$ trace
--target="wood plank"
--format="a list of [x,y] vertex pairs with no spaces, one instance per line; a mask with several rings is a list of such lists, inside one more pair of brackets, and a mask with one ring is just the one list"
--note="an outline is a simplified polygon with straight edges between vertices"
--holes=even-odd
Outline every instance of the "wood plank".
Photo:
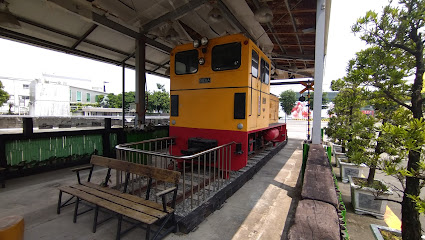
[[134,173],[134,174],[147,176],[155,179],[161,181],[177,184],[180,178],[181,173],[176,171],[165,169],[158,168],[151,166],[144,165],[133,163],[131,163],[132,165],[129,170],[130,173]]
[[94,165],[99,166],[108,167],[109,161],[110,163],[111,158],[108,158],[96,155],[92,155],[90,163]]
[[307,165],[312,164],[324,166],[331,168],[330,163],[326,152],[322,145],[318,144],[310,144],[309,150],[308,154]]
[[83,170],[87,170],[92,168],[92,165],[88,165],[90,166],[85,166],[71,169],[72,172],[77,172]]
[[92,155],[91,162],[91,164],[99,166],[103,166],[103,167],[115,169],[121,171],[128,172],[131,166],[129,162],[115,159],[111,158],[104,157],[95,155]]
[[128,172],[131,168],[131,163],[126,161],[119,160],[113,159],[111,159],[109,163],[108,168],[114,169],[119,171]]
[[139,175],[151,177],[157,180],[163,181],[171,183],[175,183],[177,184],[180,177],[181,173],[176,171],[165,169],[158,168],[151,166],[128,162],[110,158],[94,155],[92,155],[91,164],[105,167],[115,169],[121,171],[128,172]]
[[309,199],[318,200],[329,203],[336,207],[338,206],[338,200],[335,188],[334,181],[330,168],[324,166],[311,164],[307,164],[305,171],[303,185],[301,195],[302,199]]
[[[83,183],[83,184],[89,187],[115,195],[137,203],[145,205],[158,210],[162,211],[163,208],[161,204],[148,200],[143,199],[137,196],[126,193],[123,193],[117,190],[105,187],[102,187],[96,184],[90,183],[90,182]],[[168,212],[172,212],[175,210],[174,209],[170,207],[166,207]]]
[[104,199],[95,196],[87,193],[83,191],[67,186],[63,186],[58,188],[67,193],[75,196],[79,198],[97,205],[112,211],[126,216],[141,222],[148,224],[152,224],[159,220],[157,218],[153,217],[135,210],[122,206]]
[[71,186],[71,187],[88,193],[104,199],[124,206],[141,212],[158,218],[162,218],[166,216],[168,214],[166,213],[158,210],[141,204],[140,203],[136,203],[114,195],[100,191],[96,189],[90,188],[86,186],[82,185],[73,185],[75,186]]
[[288,240],[296,240],[303,239],[308,240],[321,239],[336,240],[340,240],[340,229],[339,222],[336,210],[332,205],[318,201],[312,200],[301,200],[298,204],[296,211],[294,222],[289,231],[288,236]]

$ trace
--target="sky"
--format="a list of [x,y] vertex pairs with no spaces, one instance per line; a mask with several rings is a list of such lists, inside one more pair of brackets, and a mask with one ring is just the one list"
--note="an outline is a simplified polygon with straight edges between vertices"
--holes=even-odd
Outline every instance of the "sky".
[[[105,81],[106,91],[117,94],[122,92],[122,68],[117,66],[67,54],[61,53],[3,39],[0,38],[0,77],[9,77],[33,79],[41,77],[43,73],[76,78],[88,79],[92,80],[93,85],[102,87]],[[332,0],[330,24],[328,36],[328,43],[325,67],[325,72],[323,84],[323,91],[330,91],[330,85],[331,81],[345,76],[345,71],[348,61],[354,57],[355,53],[366,47],[364,43],[356,36],[351,31],[351,27],[359,17],[364,16],[368,10],[376,10],[378,13],[387,2],[387,0],[358,0],[354,1],[340,0]],[[159,77],[147,74],[147,89],[152,91],[157,89],[156,82],[165,85],[166,90],[169,91],[169,79]],[[125,91],[135,91],[135,71],[127,69],[126,74]],[[283,91],[290,89],[296,91],[300,91],[304,87],[297,85],[288,86],[273,86],[270,91],[278,96]]]

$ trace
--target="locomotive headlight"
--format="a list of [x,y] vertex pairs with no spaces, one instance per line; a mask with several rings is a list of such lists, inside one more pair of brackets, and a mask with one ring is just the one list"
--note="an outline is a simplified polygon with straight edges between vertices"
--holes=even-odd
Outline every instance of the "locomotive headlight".
[[202,37],[200,42],[202,46],[204,46],[208,44],[208,38],[206,37]]
[[177,121],[173,120],[171,121],[172,125],[175,125],[177,123],[175,122]]
[[200,45],[200,41],[198,40],[194,40],[193,42],[193,46],[194,48],[198,48]]
[[238,129],[242,129],[243,128],[243,124],[241,123],[240,122],[237,126]]
[[201,57],[201,59],[200,57],[198,61],[200,65],[203,65],[205,63],[205,59]]

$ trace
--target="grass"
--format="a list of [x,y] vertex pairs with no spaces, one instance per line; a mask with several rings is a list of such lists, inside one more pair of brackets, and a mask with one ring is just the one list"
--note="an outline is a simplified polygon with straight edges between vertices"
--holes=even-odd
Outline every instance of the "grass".
[[374,180],[372,184],[369,185],[367,182],[367,179],[356,178],[352,178],[355,184],[362,187],[368,187],[374,189],[378,191],[380,191],[384,192],[388,190],[388,187],[381,182],[377,180]]
[[382,236],[384,239],[385,240],[402,240],[402,237],[392,232],[381,229],[380,228],[380,232]]

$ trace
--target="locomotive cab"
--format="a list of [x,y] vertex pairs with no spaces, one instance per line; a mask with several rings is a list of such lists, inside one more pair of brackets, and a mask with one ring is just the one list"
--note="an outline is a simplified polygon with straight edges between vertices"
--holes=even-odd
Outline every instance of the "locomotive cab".
[[285,124],[277,124],[279,102],[276,96],[270,94],[270,61],[264,53],[250,40],[241,34],[236,34],[203,41],[192,44],[187,44],[175,47],[170,54],[170,89],[171,95],[170,136],[176,136],[176,144],[171,154],[178,155],[187,155],[231,142],[237,143],[232,154],[232,170],[237,170],[245,166],[247,162],[248,153],[254,151],[254,145],[262,145],[266,131],[272,128],[278,129],[278,135],[271,139],[275,134],[270,134],[269,139],[281,141],[286,139]]

